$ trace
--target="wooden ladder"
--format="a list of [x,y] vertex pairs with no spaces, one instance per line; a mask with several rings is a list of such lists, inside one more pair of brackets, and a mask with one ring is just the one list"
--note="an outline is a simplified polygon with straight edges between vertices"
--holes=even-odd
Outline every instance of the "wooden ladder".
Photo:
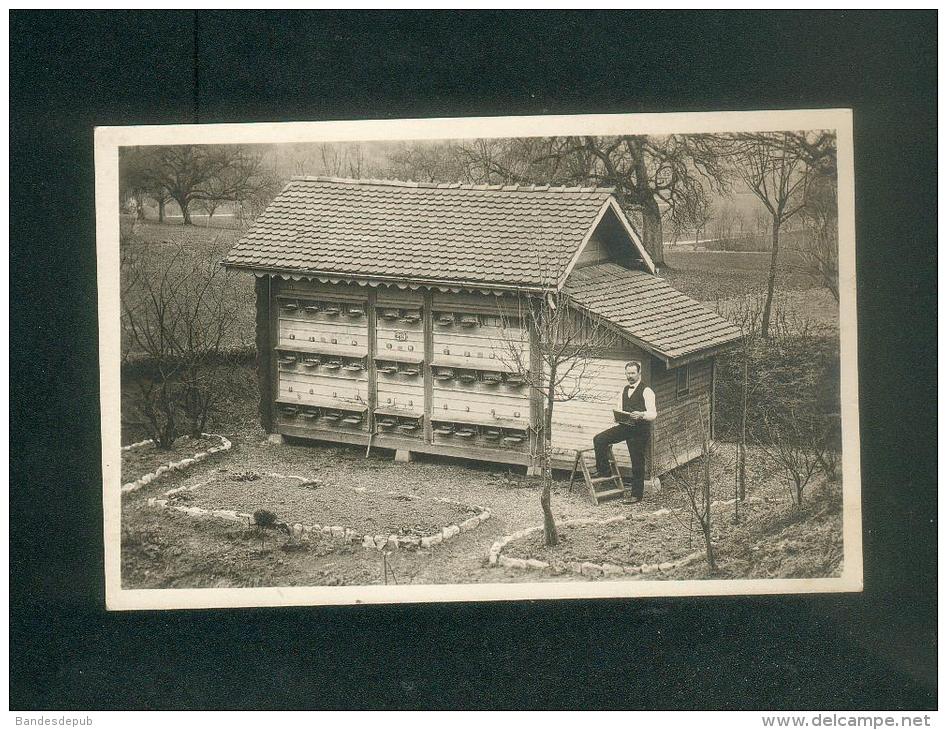
[[587,459],[587,455],[591,452],[594,459],[594,449],[577,449],[569,483],[569,491],[571,492],[576,473],[581,469],[589,494],[597,506],[600,502],[621,497],[624,492],[624,485],[613,455],[609,448],[609,464],[611,472],[609,476],[592,477]]

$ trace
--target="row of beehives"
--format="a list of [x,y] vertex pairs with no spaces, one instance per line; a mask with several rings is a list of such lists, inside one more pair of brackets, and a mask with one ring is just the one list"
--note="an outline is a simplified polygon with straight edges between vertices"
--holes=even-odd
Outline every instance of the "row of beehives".
[[[489,448],[525,448],[528,442],[526,424],[513,426],[453,420],[449,416],[442,418],[434,417],[430,418],[432,429],[432,442],[437,443],[451,443],[473,445]],[[323,406],[290,402],[281,402],[278,407],[281,420],[319,429],[364,430],[368,427],[368,407],[360,404],[337,403]],[[385,409],[376,409],[374,416],[375,432],[393,434],[403,437],[419,439],[423,437],[424,415],[396,413]]]
[[[281,310],[287,314],[303,314],[318,317],[336,318],[342,316],[357,318],[365,316],[366,309],[364,304],[329,300],[328,301],[282,298],[280,304]],[[437,325],[444,327],[458,326],[466,328],[473,328],[481,326],[520,326],[520,321],[516,318],[509,319],[498,315],[489,315],[469,312],[447,311],[442,310],[432,312],[432,321]],[[386,321],[413,324],[421,322],[422,316],[421,307],[394,307],[378,306],[377,313],[379,318]]]
[[[489,386],[507,385],[513,388],[521,388],[526,384],[527,374],[517,372],[507,372],[490,368],[477,362],[470,362],[468,367],[459,367],[440,365],[431,365],[431,372],[434,379],[442,384],[453,382],[468,384],[480,383]],[[281,346],[279,362],[282,369],[294,369],[301,366],[307,371],[323,371],[355,374],[366,370],[366,357],[306,352],[297,352]],[[407,362],[387,358],[382,355],[374,357],[378,374],[391,376],[395,375],[413,378],[422,375],[423,362]]]

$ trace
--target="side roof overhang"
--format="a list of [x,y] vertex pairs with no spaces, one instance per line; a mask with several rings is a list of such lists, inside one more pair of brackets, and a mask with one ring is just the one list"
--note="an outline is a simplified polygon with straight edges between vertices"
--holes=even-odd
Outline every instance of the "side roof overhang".
[[660,359],[670,368],[709,357],[736,344],[743,335],[738,327],[695,300],[674,289],[663,279],[649,273],[627,269],[615,263],[604,263],[575,269],[564,286],[564,292],[576,307],[600,319],[611,330]]

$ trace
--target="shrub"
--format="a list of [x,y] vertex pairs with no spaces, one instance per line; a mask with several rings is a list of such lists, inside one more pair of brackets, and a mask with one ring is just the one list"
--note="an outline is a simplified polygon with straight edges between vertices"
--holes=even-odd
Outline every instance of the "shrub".
[[179,434],[186,432],[196,437],[205,430],[208,416],[226,392],[225,370],[235,364],[226,340],[237,318],[231,290],[236,286],[235,278],[220,267],[216,257],[191,243],[186,236],[168,244],[169,250],[161,253],[129,246],[122,249],[122,363],[129,364],[142,359],[147,361],[147,372],[134,379],[139,391],[136,414],[157,444],[169,448]]
[[265,549],[265,535],[267,530],[275,526],[277,521],[277,515],[272,511],[265,509],[258,509],[253,514],[253,519],[261,538],[261,550]]

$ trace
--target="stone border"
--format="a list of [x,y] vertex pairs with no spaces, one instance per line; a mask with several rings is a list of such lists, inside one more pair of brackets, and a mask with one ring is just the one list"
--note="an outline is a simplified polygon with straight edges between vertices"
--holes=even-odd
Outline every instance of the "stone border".
[[[370,535],[357,533],[354,529],[336,525],[331,526],[278,523],[297,541],[311,541],[314,534],[337,539],[344,543],[360,544],[364,547],[379,550],[415,549],[430,548],[478,527],[492,516],[489,509],[474,505],[469,505],[439,497],[429,498],[414,494],[391,491],[373,492],[380,495],[418,500],[428,499],[461,508],[474,510],[478,513],[459,523],[452,523],[433,535],[423,537],[395,535]],[[246,522],[251,525],[252,514],[223,509],[210,510],[194,506],[175,505],[170,502],[175,495],[198,488],[200,484],[176,488],[163,493],[163,499],[149,498],[147,506],[173,510],[192,516],[210,516],[234,522]],[[320,480],[268,471],[264,476],[283,479],[294,479],[304,483],[324,483]],[[364,487],[346,487],[355,493],[367,493],[368,489]]]
[[[150,483],[165,474],[174,471],[180,471],[186,469],[194,464],[204,460],[214,453],[231,450],[232,444],[226,437],[217,434],[201,433],[203,437],[220,439],[221,445],[197,453],[190,457],[160,466],[153,472],[147,474],[134,481],[122,485],[121,490],[122,494],[133,492]],[[122,451],[126,451],[155,443],[150,439],[122,447]],[[188,436],[182,436],[181,439],[188,439]]]
[[[658,572],[664,572],[693,563],[704,556],[704,550],[699,550],[672,561],[632,566],[623,566],[609,563],[599,564],[588,562],[572,562],[563,564],[569,572],[590,577],[613,576],[624,575],[629,576],[646,575]],[[491,545],[489,556],[489,566],[494,567],[500,566],[526,570],[547,570],[553,566],[548,562],[534,559],[513,558],[501,554],[503,549],[509,542],[520,539],[544,529],[542,526],[534,526],[500,538]],[[570,520],[558,523],[563,526],[608,525],[635,519],[662,517],[672,514],[672,509],[663,508],[656,511],[634,515],[620,515],[600,520],[585,518]],[[733,505],[736,499],[716,500],[710,504],[710,509]],[[759,497],[748,497],[743,503],[756,503],[764,501]]]

